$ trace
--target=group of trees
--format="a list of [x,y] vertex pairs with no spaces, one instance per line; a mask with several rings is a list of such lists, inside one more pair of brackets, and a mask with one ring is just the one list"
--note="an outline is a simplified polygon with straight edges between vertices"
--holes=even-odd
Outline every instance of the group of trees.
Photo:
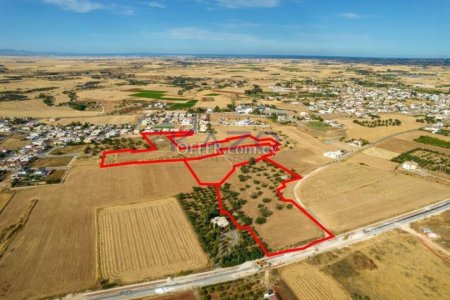
[[244,279],[228,282],[218,284],[210,286],[202,287],[199,292],[202,300],[220,299],[225,300],[263,299],[264,293],[267,290],[261,279],[257,276],[253,276]]
[[417,163],[420,167],[434,171],[442,171],[450,175],[450,168],[448,162],[449,160],[449,156],[445,154],[440,152],[427,149],[416,148],[403,153],[396,157],[391,160],[395,162],[402,163],[408,161],[412,161]]
[[[227,241],[220,238],[227,229],[223,229],[216,227],[211,224],[211,219],[220,215],[215,190],[211,187],[206,188],[198,187],[194,187],[192,193],[182,193],[177,195],[177,199],[185,211],[197,234],[202,247],[215,262],[225,267],[240,264],[248,260],[252,260],[262,257],[263,253],[259,247],[249,235],[245,232],[239,232],[239,240],[237,244],[229,248],[228,251],[219,251],[221,247],[226,246]],[[230,229],[233,229],[233,225],[230,221]]]
[[417,122],[431,124],[436,123],[436,119],[434,117],[428,116],[423,117],[425,118],[417,118],[416,121]]
[[390,126],[399,126],[403,123],[400,120],[396,119],[381,119],[377,118],[370,121],[368,120],[358,120],[356,119],[352,122],[361,126],[367,127],[371,127]]
[[54,103],[55,99],[54,96],[50,95],[47,95],[43,93],[40,93],[38,97],[38,98],[43,100],[44,103],[48,106],[54,106],[55,102]]
[[245,94],[250,96],[253,95],[257,95],[263,93],[263,92],[262,88],[258,85],[254,84],[256,85],[253,85],[252,89],[246,90],[245,89]]
[[428,136],[421,136],[417,138],[416,137],[415,141],[418,142],[425,144],[427,144],[439,147],[444,148],[450,149],[450,142],[436,138]]

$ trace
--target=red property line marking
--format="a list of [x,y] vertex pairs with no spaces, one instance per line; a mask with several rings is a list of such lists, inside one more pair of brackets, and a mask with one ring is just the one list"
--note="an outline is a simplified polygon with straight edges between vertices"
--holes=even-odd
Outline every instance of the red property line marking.
[[[187,137],[194,135],[194,131],[179,131],[177,132],[142,132],[141,135],[148,144],[150,148],[137,150],[131,149],[107,150],[102,152],[100,164],[100,168],[119,167],[119,166],[149,164],[176,162],[183,162],[186,166],[191,174],[200,186],[210,186],[215,188],[219,207],[220,214],[228,217],[233,223],[236,228],[242,231],[246,231],[250,234],[266,256],[270,257],[282,254],[300,251],[327,240],[334,238],[334,234],[317,220],[304,208],[291,199],[285,198],[282,192],[287,186],[287,184],[302,179],[302,176],[296,173],[271,159],[274,154],[280,150],[281,143],[270,137],[264,138],[257,138],[250,134],[230,137],[225,139],[191,146],[185,146],[178,143],[176,138]],[[227,151],[248,148],[256,148],[258,147],[268,147],[269,152],[260,156],[254,160],[257,162],[264,161],[277,167],[289,174],[291,178],[281,182],[280,186],[276,189],[279,199],[283,202],[292,204],[325,233],[325,237],[313,241],[303,246],[272,252],[268,251],[260,239],[251,227],[240,225],[230,212],[224,209],[221,195],[220,188],[231,176],[239,167],[250,164],[250,160],[245,161],[233,164],[232,169],[218,182],[202,182],[189,162],[225,155]],[[206,148],[211,146],[215,146],[214,153],[191,157],[167,159],[143,160],[139,160],[111,163],[105,163],[106,157],[110,155],[124,153],[136,154],[150,152],[158,150],[157,146],[148,138],[154,135],[165,136],[168,140],[180,150],[184,151],[193,149]],[[253,140],[256,144],[235,145],[227,147],[222,147],[223,144],[239,140],[243,141],[248,138]]]

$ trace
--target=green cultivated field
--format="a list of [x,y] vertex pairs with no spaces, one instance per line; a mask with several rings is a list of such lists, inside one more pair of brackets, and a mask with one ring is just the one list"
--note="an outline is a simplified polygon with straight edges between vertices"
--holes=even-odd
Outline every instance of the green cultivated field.
[[150,98],[157,99],[161,99],[166,93],[165,91],[149,90],[143,90],[139,92],[131,95],[131,96],[136,97]]
[[131,96],[136,97],[146,98],[157,99],[175,101],[186,101],[186,99],[182,98],[171,97],[167,97],[163,96],[168,92],[163,91],[151,90],[143,90],[139,92],[131,95]]
[[172,101],[180,101],[180,103],[172,103],[172,104],[169,108],[169,109],[174,110],[178,109],[189,108],[193,106],[197,103],[197,100],[190,100],[182,98],[171,97],[167,97],[163,96],[167,93],[166,91],[148,90],[143,90],[136,93],[131,95],[131,96],[136,97],[147,98],[163,100]]
[[189,108],[193,106],[197,103],[198,100],[190,100],[184,103],[175,103],[168,109],[173,110],[174,110],[186,108]]

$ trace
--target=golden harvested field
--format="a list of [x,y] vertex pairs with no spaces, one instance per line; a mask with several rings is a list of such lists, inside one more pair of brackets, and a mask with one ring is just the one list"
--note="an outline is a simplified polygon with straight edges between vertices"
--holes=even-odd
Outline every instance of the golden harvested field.
[[0,271],[0,289],[3,299],[37,299],[59,294],[81,290],[92,287],[96,284],[97,277],[96,218],[96,209],[108,206],[123,205],[167,198],[182,192],[190,192],[196,184],[183,164],[176,164],[141,166],[128,166],[117,168],[99,169],[97,160],[79,161],[71,170],[63,185],[51,185],[17,191],[11,201],[1,215],[0,227],[17,219],[29,200],[38,199],[39,203],[34,209],[22,231],[17,235],[1,260]]
[[273,157],[274,160],[288,168],[294,168],[300,175],[305,175],[331,160],[323,156],[323,152],[337,150],[334,146],[325,144],[312,136],[301,129],[293,127],[281,128],[283,127],[275,127],[276,130],[280,129],[288,138],[293,149],[289,149],[289,147],[281,147],[282,150]]
[[50,118],[73,117],[85,117],[96,116],[101,114],[100,112],[90,111],[82,111],[74,110],[70,108],[65,106],[57,107],[50,107],[46,105],[40,100],[27,100],[25,101],[18,101],[0,102],[0,117],[22,117],[45,118]]
[[353,155],[349,158],[346,161],[351,162],[359,164],[368,166],[375,169],[380,169],[386,171],[394,171],[398,166],[398,164],[385,159],[363,153],[364,152],[360,152]]
[[433,134],[433,133],[421,130],[416,130],[418,131],[414,131],[402,134],[397,136],[397,138],[411,141],[419,137],[420,136],[427,136],[442,139],[440,140],[450,141],[450,136],[446,136],[438,134]]
[[400,153],[395,152],[391,151],[376,147],[371,147],[363,151],[363,153],[376,157],[381,158],[386,160],[390,160],[395,157],[399,155]]
[[43,158],[40,158],[31,164],[33,168],[50,167],[61,167],[66,166],[70,163],[73,158],[74,157],[47,157]]
[[10,192],[6,192],[2,191],[0,193],[0,214],[7,205],[14,194]]
[[351,299],[350,296],[334,278],[316,268],[306,263],[301,263],[286,267],[280,270],[280,274],[283,280],[289,287],[298,299],[311,300],[321,299],[322,300],[330,300]]
[[220,182],[224,178],[227,173],[231,171],[233,166],[236,162],[232,161],[232,159],[229,159],[225,156],[216,157],[194,161],[190,161],[189,164],[195,172],[199,177],[202,182]]
[[406,175],[377,169],[355,163],[343,162],[328,166],[317,173],[303,180],[297,192],[305,206],[315,214],[334,232],[342,232],[368,224],[412,210],[446,198],[450,197],[450,190],[447,186]]
[[366,139],[371,142],[376,141],[388,136],[410,130],[417,129],[423,126],[423,124],[416,122],[414,117],[404,115],[392,114],[380,114],[381,119],[399,119],[402,123],[400,126],[376,127],[373,128],[361,126],[357,124],[353,123],[353,119],[347,118],[340,118],[336,119],[339,123],[344,124],[346,128],[346,132],[348,137],[357,139],[361,138]]
[[[412,139],[407,139],[400,136],[397,137],[389,138],[389,139],[377,145],[379,148],[399,153],[399,154],[416,148],[422,148],[431,150],[436,151],[450,155],[450,149],[447,149],[417,142]],[[423,135],[429,136],[431,135],[424,134]],[[435,135],[432,137],[436,137]]]
[[208,259],[203,252],[194,232],[175,198],[167,199],[132,205],[105,208],[99,211],[98,216],[100,263],[101,274],[103,278],[125,282],[148,280],[175,274],[184,271],[194,271],[207,267]]
[[354,245],[343,251],[319,255],[315,261],[320,262],[320,257],[326,255],[332,258],[317,264],[317,267],[329,273],[355,298],[359,295],[360,299],[382,300],[387,299],[447,299],[450,294],[450,286],[448,282],[450,275],[450,266],[421,243],[418,238],[403,231],[395,230],[381,235],[373,239]]

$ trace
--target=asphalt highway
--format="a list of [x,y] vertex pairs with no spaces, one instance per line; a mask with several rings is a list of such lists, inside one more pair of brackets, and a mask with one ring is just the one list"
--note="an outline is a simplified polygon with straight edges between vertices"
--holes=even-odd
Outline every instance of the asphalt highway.
[[[250,261],[238,266],[227,268],[219,268],[211,271],[193,274],[185,276],[137,284],[128,285],[106,290],[95,291],[66,296],[65,299],[95,300],[108,299],[133,299],[184,291],[199,287],[230,281],[250,276],[266,270],[256,268],[256,261]],[[403,215],[351,231],[316,245],[303,251],[290,253],[264,259],[269,263],[270,267],[266,268],[273,268],[298,262],[316,254],[345,247],[371,238],[384,232],[392,230],[430,216],[436,215],[450,209],[450,198],[437,203]]]

